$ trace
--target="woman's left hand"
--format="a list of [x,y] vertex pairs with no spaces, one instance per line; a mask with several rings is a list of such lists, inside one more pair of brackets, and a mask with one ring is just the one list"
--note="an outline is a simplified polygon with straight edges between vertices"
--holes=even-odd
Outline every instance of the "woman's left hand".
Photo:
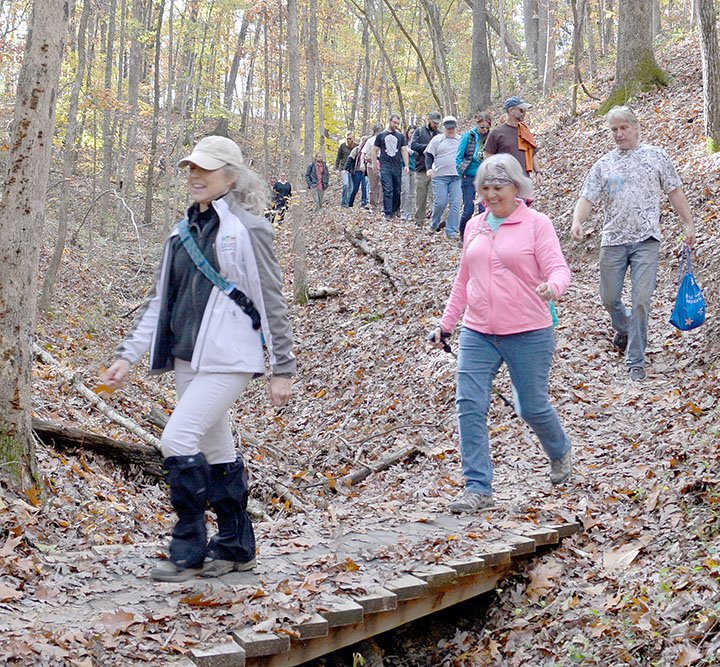
[[291,378],[287,377],[271,376],[269,388],[270,395],[270,399],[273,406],[278,407],[283,407],[287,405],[292,394],[292,382]]
[[554,289],[547,283],[545,282],[538,285],[535,291],[542,298],[547,301],[557,298]]

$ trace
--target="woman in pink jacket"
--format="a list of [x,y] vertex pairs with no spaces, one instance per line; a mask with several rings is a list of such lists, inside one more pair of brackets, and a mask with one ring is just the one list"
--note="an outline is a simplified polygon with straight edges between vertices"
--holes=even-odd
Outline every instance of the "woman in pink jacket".
[[548,302],[562,295],[570,281],[570,273],[552,223],[548,217],[526,206],[522,199],[532,198],[532,184],[513,155],[497,154],[484,161],[477,171],[475,186],[488,210],[468,221],[459,269],[441,321],[429,338],[433,346],[441,348],[462,316],[463,322],[459,343],[456,401],[465,492],[449,506],[453,513],[472,512],[492,506],[492,472],[487,421],[493,379],[503,363],[507,364],[513,386],[516,411],[535,432],[550,460],[550,482],[557,484],[567,481],[572,469],[570,442],[548,397],[548,377],[554,349],[553,321]]

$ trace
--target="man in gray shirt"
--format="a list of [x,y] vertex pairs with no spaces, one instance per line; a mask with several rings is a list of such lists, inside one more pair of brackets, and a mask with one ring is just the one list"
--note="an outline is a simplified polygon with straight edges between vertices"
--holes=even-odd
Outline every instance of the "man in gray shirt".
[[[582,226],[595,203],[603,202],[605,212],[600,251],[600,295],[604,308],[608,311],[615,334],[612,347],[621,352],[626,352],[626,364],[632,381],[645,380],[645,352],[651,300],[655,288],[659,257],[661,204],[663,192],[684,223],[686,243],[691,247],[695,241],[695,224],[676,169],[665,150],[639,141],[639,120],[629,107],[613,107],[606,116],[617,148],[599,159],[593,166],[587,176],[574,210],[571,232],[573,240],[580,241],[584,235]],[[622,301],[623,283],[629,267],[631,275],[631,308],[627,308]]]
[[433,137],[425,150],[425,161],[428,177],[432,179],[433,194],[434,200],[431,223],[431,231],[439,231],[443,213],[449,204],[449,208],[445,231],[448,238],[453,239],[459,239],[460,208],[462,199],[461,178],[456,167],[456,158],[460,141],[456,131],[457,121],[454,116],[446,116],[442,122],[443,133]]

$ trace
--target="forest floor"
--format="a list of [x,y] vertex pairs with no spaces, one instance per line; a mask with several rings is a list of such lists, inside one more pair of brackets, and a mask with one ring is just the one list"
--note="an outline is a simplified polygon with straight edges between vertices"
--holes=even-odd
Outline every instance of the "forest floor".
[[[711,309],[707,323],[697,330],[680,334],[668,323],[675,292],[679,222],[668,206],[658,285],[650,327],[648,379],[640,384],[629,381],[621,356],[611,350],[611,330],[597,296],[600,215],[595,214],[588,239],[579,245],[569,239],[570,212],[590,164],[613,145],[604,123],[584,100],[577,117],[569,118],[564,100],[549,100],[531,110],[528,123],[539,133],[548,182],[538,193],[536,207],[553,218],[572,271],[573,283],[558,305],[560,319],[550,393],[574,445],[575,471],[568,485],[551,489],[541,448],[524,424],[498,399],[489,414],[498,508],[481,519],[488,530],[515,520],[542,522],[579,519],[584,531],[534,559],[502,587],[483,627],[449,634],[404,665],[716,665],[720,654],[720,499],[718,323],[711,308],[719,297],[718,163],[704,155],[701,77],[697,43],[689,40],[664,45],[661,63],[674,77],[670,88],[644,95],[633,104],[641,119],[644,140],[664,147],[676,162],[699,226],[696,271]],[[316,539],[313,526],[322,525],[338,534],[375,522],[446,506],[462,486],[454,409],[454,357],[426,347],[423,337],[437,321],[450,290],[459,255],[458,246],[407,221],[387,223],[373,213],[330,206],[307,221],[308,270],[311,288],[338,288],[338,296],[290,307],[300,369],[291,406],[278,412],[269,405],[265,380],[256,380],[236,407],[235,419],[252,475],[252,494],[267,514],[256,523],[260,554],[266,544],[306,544]],[[145,573],[165,545],[172,518],[162,487],[97,455],[62,453],[37,445],[41,487],[18,494],[4,487],[0,499],[0,661],[12,664],[97,665],[160,664],[184,654],[191,647],[222,638],[239,612],[275,628],[288,595],[299,596],[301,613],[313,594],[338,585],[338,576],[317,576],[311,588],[265,591],[238,589],[232,599],[209,601],[145,580],[134,591],[117,591],[128,606],[144,596],[156,601],[155,613],[142,617],[125,610],[82,609],[82,599],[116,584],[118,574]],[[133,438],[76,393],[71,377],[93,387],[150,281],[160,245],[146,241],[140,248],[131,228],[122,240],[83,237],[65,252],[52,312],[38,322],[38,341],[62,366],[35,364],[34,415],[128,441]],[[114,408],[140,422],[155,404],[171,411],[174,393],[168,378],[148,378],[139,368],[130,386],[106,399]],[[414,443],[422,445],[416,455],[348,491],[330,492],[326,485],[362,464]],[[394,284],[373,259],[360,253],[345,238],[344,229],[361,229],[370,245],[385,256]],[[289,295],[292,287],[291,232],[279,226],[276,241]],[[279,500],[277,482],[292,490],[296,504]],[[501,370],[497,390],[509,396],[508,374]],[[322,566],[351,577],[338,562]],[[400,543],[391,558],[407,558]],[[447,545],[428,545],[428,554],[445,549]],[[361,571],[349,586],[363,584]]]

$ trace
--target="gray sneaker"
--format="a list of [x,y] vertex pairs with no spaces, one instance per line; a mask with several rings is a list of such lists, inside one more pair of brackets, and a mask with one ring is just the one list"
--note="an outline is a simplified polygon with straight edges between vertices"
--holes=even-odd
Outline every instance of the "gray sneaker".
[[253,570],[257,565],[256,558],[246,562],[207,558],[204,563],[201,571],[199,572],[199,576],[206,577],[218,577],[234,571],[239,572],[243,572]]
[[550,479],[551,483],[556,485],[564,482],[569,478],[572,471],[572,461],[571,450],[569,450],[561,459],[551,460],[551,464]]
[[461,497],[452,502],[449,506],[450,511],[455,514],[476,512],[476,511],[489,508],[494,507],[492,496],[485,495],[475,492],[465,491]]
[[166,560],[156,567],[152,569],[150,575],[153,580],[164,582],[183,582],[192,578],[201,573],[201,568],[182,568],[170,560]]
[[645,380],[647,376],[646,372],[644,368],[639,366],[629,368],[629,375],[631,380],[638,382]]

